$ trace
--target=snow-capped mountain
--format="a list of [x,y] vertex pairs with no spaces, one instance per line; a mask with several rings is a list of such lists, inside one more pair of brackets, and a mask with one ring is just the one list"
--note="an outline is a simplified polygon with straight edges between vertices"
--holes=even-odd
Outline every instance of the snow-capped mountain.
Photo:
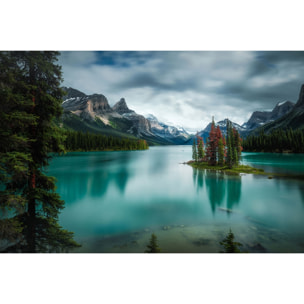
[[143,116],[128,108],[126,101],[122,97],[112,108],[105,96],[101,94],[97,94],[87,95],[75,89],[63,87],[62,89],[66,92],[62,105],[64,112],[62,119],[63,123],[67,128],[84,131],[106,134],[113,134],[121,136],[125,133],[140,138],[146,139],[151,144],[183,144],[189,136],[183,129],[159,123],[156,117],[150,117],[151,121]]
[[124,118],[132,122],[132,127],[128,130],[126,131],[137,136],[154,136],[153,131],[152,133],[150,122],[143,116],[138,114],[134,111],[129,109],[124,98],[122,98],[113,106],[112,110],[118,113]]
[[180,126],[171,126],[159,121],[154,115],[150,114],[149,114],[145,116],[149,121],[151,125],[151,129],[154,134],[165,139],[170,141],[176,144],[182,144],[186,142],[189,139],[190,135],[186,132],[184,128]]
[[[226,136],[227,130],[227,125],[228,119],[226,119],[216,122],[215,123],[215,127],[219,126],[221,131],[224,136]],[[211,130],[211,127],[212,123],[209,123],[204,130],[203,130],[199,132],[198,133],[199,136],[203,137],[204,141],[207,139]],[[242,137],[247,131],[246,128],[243,127],[236,123],[232,122],[231,123],[233,128],[235,128],[239,133]]]

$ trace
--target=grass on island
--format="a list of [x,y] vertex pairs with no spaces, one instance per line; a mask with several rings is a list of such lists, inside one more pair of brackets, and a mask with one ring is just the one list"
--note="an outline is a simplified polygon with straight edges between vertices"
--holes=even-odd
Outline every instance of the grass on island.
[[266,172],[262,169],[255,168],[247,165],[242,165],[234,166],[233,168],[229,168],[229,167],[225,165],[223,166],[218,165],[214,166],[209,165],[207,162],[196,162],[192,160],[185,163],[195,168],[202,170],[206,169],[209,170],[218,171],[226,174],[237,175],[242,174],[240,173],[247,174],[251,174],[268,176],[268,179],[271,179],[275,177],[287,178],[291,179],[304,180],[304,175],[302,174],[295,175],[295,174],[280,173],[276,173],[272,172],[273,173]]
[[213,166],[210,165],[206,162],[200,162],[190,161],[186,163],[194,168],[220,171],[230,174],[237,174],[241,173],[254,174],[268,175],[271,173],[265,173],[263,169],[260,169],[256,168],[246,165],[241,165],[235,166],[231,168],[225,165],[223,166],[219,165]]

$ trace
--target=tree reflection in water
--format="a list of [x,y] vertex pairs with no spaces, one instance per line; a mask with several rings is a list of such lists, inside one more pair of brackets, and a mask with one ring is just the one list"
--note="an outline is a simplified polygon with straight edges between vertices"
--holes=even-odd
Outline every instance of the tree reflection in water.
[[200,170],[193,168],[193,182],[198,191],[203,188],[204,184],[205,183],[208,196],[212,212],[215,213],[218,207],[223,207],[223,203],[226,195],[226,204],[225,208],[229,211],[233,209],[239,203],[241,196],[241,176],[235,175],[228,175],[224,173],[210,170]]

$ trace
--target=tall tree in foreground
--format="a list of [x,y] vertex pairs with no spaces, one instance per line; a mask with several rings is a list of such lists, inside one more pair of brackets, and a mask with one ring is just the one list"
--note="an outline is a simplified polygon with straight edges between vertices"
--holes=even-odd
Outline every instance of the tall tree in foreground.
[[[23,105],[24,113],[29,122],[23,122],[23,128],[17,128],[13,134],[19,139],[19,145],[15,145],[10,138],[6,138],[10,147],[9,152],[2,151],[8,157],[7,153],[18,153],[19,164],[15,165],[13,170],[6,165],[4,175],[9,179],[19,179],[17,183],[13,183],[13,189],[11,183],[6,183],[5,191],[12,189],[18,200],[14,200],[15,204],[7,216],[7,220],[13,220],[22,237],[11,241],[12,246],[10,250],[15,250],[25,252],[53,252],[64,251],[79,246],[72,238],[73,233],[63,229],[58,223],[59,212],[64,208],[64,203],[55,191],[55,180],[45,174],[45,169],[49,164],[50,152],[60,152],[64,149],[62,143],[64,138],[54,122],[55,118],[60,116],[62,110],[61,103],[63,93],[60,88],[61,79],[61,67],[55,64],[59,52],[6,52],[2,57],[1,65],[4,69],[4,73],[10,74],[19,81],[15,83],[6,78],[1,84],[3,88],[1,104],[10,104],[10,99],[16,99],[19,105]],[[16,108],[5,108],[5,114],[14,116],[16,112]],[[16,62],[12,67],[5,62]],[[25,148],[20,155],[22,143]],[[2,202],[8,204],[8,200],[4,198]]]
[[0,52],[0,151],[0,250],[10,245],[22,240],[22,231],[23,227],[18,216],[22,215],[26,210],[26,198],[21,194],[28,180],[28,165],[31,160],[31,156],[29,150],[29,140],[28,136],[24,130],[29,126],[35,126],[36,117],[30,111],[32,105],[31,101],[24,98],[22,93],[25,89],[26,85],[21,77],[16,58],[7,52]]

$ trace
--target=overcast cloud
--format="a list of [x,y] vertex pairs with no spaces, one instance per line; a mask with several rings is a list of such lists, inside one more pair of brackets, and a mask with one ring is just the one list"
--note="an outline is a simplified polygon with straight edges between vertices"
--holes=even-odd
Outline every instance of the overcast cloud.
[[245,52],[241,51],[233,52],[222,51],[216,52],[207,51],[181,52],[174,51],[132,52],[79,52],[62,52],[59,61],[62,67],[64,81],[63,85],[77,89],[87,94],[99,93],[106,96],[110,105],[114,105],[121,97],[125,98],[130,109],[134,110],[139,114],[153,114],[161,121],[181,125],[189,130],[201,130],[209,123],[214,115],[216,121],[228,118],[235,122],[241,124],[247,121],[253,111],[271,109],[279,102],[287,100],[296,102],[301,86],[304,82],[304,52]]

